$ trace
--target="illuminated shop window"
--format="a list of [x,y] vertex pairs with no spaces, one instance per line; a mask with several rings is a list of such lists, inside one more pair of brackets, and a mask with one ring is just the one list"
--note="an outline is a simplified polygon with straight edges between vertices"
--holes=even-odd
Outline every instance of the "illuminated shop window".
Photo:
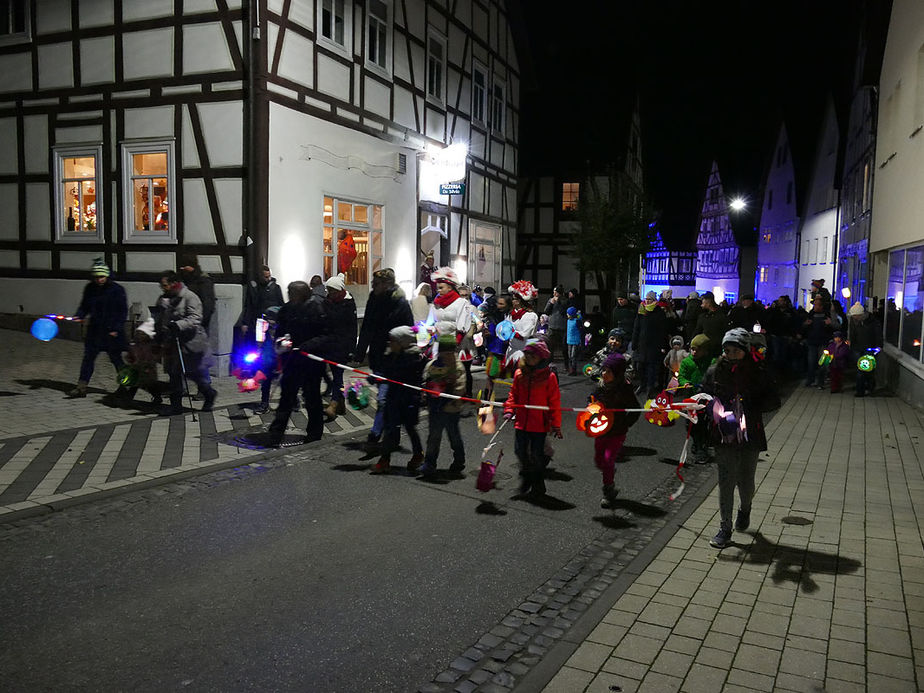
[[171,205],[174,199],[174,144],[170,142],[124,143],[122,149],[123,210],[126,242],[176,242],[175,225],[171,211]]
[[343,272],[347,289],[354,297],[359,305],[365,305],[373,272],[383,268],[383,206],[324,196],[323,201],[322,224],[322,250],[324,279]]

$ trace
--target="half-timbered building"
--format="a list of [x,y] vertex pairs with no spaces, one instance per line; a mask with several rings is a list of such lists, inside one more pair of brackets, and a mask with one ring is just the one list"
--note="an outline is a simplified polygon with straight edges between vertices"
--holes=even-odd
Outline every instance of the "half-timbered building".
[[505,0],[355,0],[145,0],[9,0],[10,19],[0,39],[0,197],[7,218],[0,228],[0,289],[8,310],[39,314],[72,311],[93,258],[104,257],[139,313],[158,296],[157,272],[175,266],[178,251],[195,252],[216,283],[224,346],[241,306],[242,285],[267,262],[281,283],[343,271],[362,315],[372,271],[390,265],[405,288],[414,287],[422,250],[433,249],[438,264],[451,264],[472,282],[499,282],[504,260],[512,262],[515,239],[519,70]]
[[645,256],[641,290],[642,295],[652,290],[659,294],[669,288],[676,299],[686,298],[689,293],[695,290],[697,251],[673,249],[666,246],[659,231],[655,225],[650,247]]
[[757,267],[755,298],[768,305],[777,298],[785,294],[794,300],[798,277],[797,261],[799,250],[798,222],[794,164],[786,126],[781,124],[765,177],[763,188],[763,201],[760,212]]
[[[729,215],[729,205],[726,199],[717,163],[713,161],[705,191],[696,243],[697,252],[696,291],[702,294],[708,291],[714,294],[719,302],[726,300],[733,304],[739,296],[739,261],[740,249],[735,237]],[[749,292],[750,286],[742,288],[743,292]]]

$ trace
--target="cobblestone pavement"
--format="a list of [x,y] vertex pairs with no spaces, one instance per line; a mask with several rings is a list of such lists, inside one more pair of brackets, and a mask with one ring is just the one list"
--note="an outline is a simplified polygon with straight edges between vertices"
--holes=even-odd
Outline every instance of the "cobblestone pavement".
[[[272,413],[258,415],[252,412],[260,393],[239,393],[236,378],[225,376],[213,378],[219,394],[214,412],[160,417],[140,392],[130,405],[119,405],[106,396],[116,388],[112,367],[104,355],[99,358],[87,398],[69,399],[64,394],[74,386],[82,355],[82,343],[60,339],[43,343],[22,332],[0,329],[0,400],[6,405],[0,421],[0,521],[45,512],[90,499],[200,473],[207,469],[238,466],[284,452],[243,446],[238,438],[247,432],[262,430],[272,419]],[[345,435],[369,428],[376,408],[373,401],[366,410],[351,411],[324,426],[328,435]],[[288,424],[292,433],[305,430],[306,416],[297,412]]]

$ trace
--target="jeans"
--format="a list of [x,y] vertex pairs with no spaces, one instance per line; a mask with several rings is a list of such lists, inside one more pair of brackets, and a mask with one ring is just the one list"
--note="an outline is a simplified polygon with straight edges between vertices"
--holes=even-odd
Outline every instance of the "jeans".
[[747,512],[751,510],[751,505],[755,490],[755,476],[758,459],[759,451],[755,449],[742,446],[721,445],[716,448],[716,461],[718,470],[719,506],[722,528],[731,529],[732,523],[732,513],[734,505],[734,490],[738,489],[740,508]]
[[331,382],[329,385],[331,392],[331,399],[334,401],[340,401],[345,399],[343,391],[344,370],[335,366],[331,366]]
[[443,410],[444,403],[437,400],[429,402],[428,409],[429,427],[425,458],[425,465],[436,467],[439,455],[443,431],[447,433],[453,454],[453,464],[461,466],[465,461],[465,450],[459,426],[460,412],[447,412]]
[[806,364],[807,368],[805,384],[808,386],[814,384],[823,385],[825,372],[818,364],[822,347],[818,345],[806,344]]
[[546,432],[533,432],[517,429],[515,433],[514,452],[519,462],[522,476],[531,473],[541,473],[545,463],[545,450]]
[[[385,400],[388,389],[388,383],[384,381],[380,381],[376,380],[377,386],[377,393],[376,397],[377,409],[370,432],[369,437],[379,440],[384,430]],[[374,374],[380,375],[379,372]]]
[[122,346],[117,339],[112,338],[107,336],[105,344],[89,338],[85,343],[84,354],[80,370],[79,380],[88,384],[94,371],[95,361],[98,355],[102,352],[106,353],[117,372],[124,366],[124,362],[122,358]]
[[569,371],[576,371],[577,367],[577,361],[580,353],[581,345],[569,344],[567,346],[567,354],[566,365]]

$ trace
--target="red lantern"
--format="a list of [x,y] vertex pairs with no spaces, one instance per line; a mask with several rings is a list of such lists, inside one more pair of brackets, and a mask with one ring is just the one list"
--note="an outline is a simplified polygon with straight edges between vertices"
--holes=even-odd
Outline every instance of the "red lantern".
[[345,232],[343,237],[338,244],[338,272],[346,274],[352,265],[357,256],[357,252],[354,239],[349,232]]
[[674,425],[676,419],[679,418],[679,414],[671,408],[673,401],[673,396],[666,390],[660,393],[654,400],[649,400],[644,407],[649,410],[644,416],[647,421],[656,425],[666,427]]
[[577,414],[576,421],[576,425],[579,430],[584,432],[588,437],[597,437],[605,434],[610,428],[612,424],[612,417],[610,413],[605,411],[601,403],[592,399],[585,409]]

